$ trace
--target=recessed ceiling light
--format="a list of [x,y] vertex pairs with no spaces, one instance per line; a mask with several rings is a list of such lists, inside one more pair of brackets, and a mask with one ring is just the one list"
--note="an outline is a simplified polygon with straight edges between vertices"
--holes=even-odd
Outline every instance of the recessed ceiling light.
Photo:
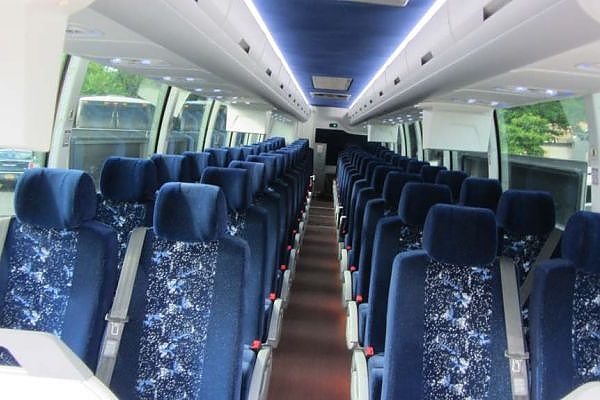
[[473,98],[469,98],[467,101],[468,104],[474,104],[478,101],[477,100]]
[[219,99],[223,99],[223,96],[218,96],[215,98]]
[[553,96],[551,97],[558,95],[558,91],[554,89],[546,89],[545,92],[548,96]]
[[491,101],[490,104],[492,107],[495,107],[499,105],[499,102],[497,101]]
[[203,90],[203,88],[198,88],[194,89],[196,92],[202,92]]
[[143,65],[150,65],[152,64],[152,60],[148,59],[140,59],[139,63]]
[[191,82],[195,81],[195,78],[191,77],[186,77],[185,79],[186,81]]
[[250,105],[251,103],[248,101],[245,102],[246,105]]
[[213,92],[215,93],[219,93],[223,90],[219,89],[213,89]]
[[234,100],[233,102],[232,100],[232,104],[237,104],[237,101]]
[[172,77],[170,76],[164,76],[162,79],[165,81],[172,81]]
[[114,64],[118,64],[122,63],[122,59],[118,57],[117,57],[110,59],[110,62]]
[[514,91],[519,93],[523,93],[528,91],[528,88],[523,86],[515,86],[513,89]]

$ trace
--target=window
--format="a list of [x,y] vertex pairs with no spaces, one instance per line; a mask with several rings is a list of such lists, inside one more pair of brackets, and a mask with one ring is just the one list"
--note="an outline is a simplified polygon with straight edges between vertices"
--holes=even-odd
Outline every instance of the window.
[[556,207],[557,224],[564,225],[572,213],[584,206],[585,202],[592,202],[589,198],[587,156],[589,146],[588,135],[588,125],[583,98],[574,98],[500,110],[497,113],[502,161],[502,177],[505,188],[544,190],[553,194]]
[[418,148],[417,131],[415,123],[408,125],[408,129],[404,132],[408,132],[407,138],[408,156],[415,159],[418,157]]
[[443,166],[444,164],[444,154],[443,150],[438,150],[426,149],[424,150],[425,156],[425,160],[430,162],[431,165],[436,166]]
[[198,151],[202,144],[202,139],[208,123],[209,113],[212,101],[205,98],[189,92],[182,90],[178,93],[178,99],[170,125],[169,134],[167,138],[167,148],[166,153],[171,154],[181,154],[186,151]]
[[218,111],[212,134],[210,143],[208,147],[214,148],[225,147],[229,146],[229,135],[226,130],[227,112],[227,105],[220,105]]
[[46,153],[40,152],[35,152],[27,150],[0,148],[0,216],[5,216],[14,215],[14,209],[13,202],[15,185],[18,180],[27,169],[46,166]]
[[452,156],[454,157],[453,162],[454,169],[459,169],[471,176],[475,177],[488,178],[489,176],[489,171],[488,154],[486,153],[453,151]]
[[168,87],[158,82],[121,71],[112,67],[90,62],[86,74],[81,90],[76,118],[70,141],[69,168],[87,170],[98,185],[102,165],[106,158],[113,156],[147,157],[154,151],[161,110]]

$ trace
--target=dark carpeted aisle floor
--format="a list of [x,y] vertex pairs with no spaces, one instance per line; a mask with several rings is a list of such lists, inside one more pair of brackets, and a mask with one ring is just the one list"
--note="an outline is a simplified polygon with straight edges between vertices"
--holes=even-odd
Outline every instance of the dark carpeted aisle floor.
[[345,347],[345,313],[341,305],[341,284],[339,280],[339,269],[332,203],[313,200],[310,211],[310,217],[297,266],[297,271],[291,292],[289,305],[284,317],[282,334],[279,347],[274,352],[273,369],[268,400],[349,399],[351,354]]

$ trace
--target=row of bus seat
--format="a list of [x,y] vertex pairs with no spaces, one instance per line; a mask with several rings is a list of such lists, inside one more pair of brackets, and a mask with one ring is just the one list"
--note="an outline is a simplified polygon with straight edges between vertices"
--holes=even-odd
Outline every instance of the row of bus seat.
[[[110,157],[103,167],[99,195],[89,174],[74,170],[36,169],[25,172],[15,191],[16,217],[9,220],[0,264],[4,272],[0,281],[2,327],[50,332],[60,337],[121,398],[192,398],[215,399],[265,398],[271,365],[271,348],[277,346],[282,315],[294,268],[289,264],[301,242],[303,217],[307,215],[312,183],[312,155],[306,140],[299,140],[286,147],[279,137],[268,141],[268,152],[246,157],[252,161],[232,160],[228,168],[205,166],[198,183],[174,181],[159,183],[160,160],[176,160],[166,156],[155,156],[151,160]],[[179,168],[176,162],[161,163],[166,170]],[[127,298],[124,314],[119,314],[123,298]],[[0,353],[1,361],[10,362],[10,355]]]
[[[393,186],[399,195],[393,196],[389,186],[379,198],[367,202],[366,211],[355,211],[355,215],[364,215],[362,249],[372,249],[369,270],[361,277],[364,264],[345,272],[345,302],[348,306],[348,347],[353,350],[353,397],[358,398],[511,398],[511,378],[509,372],[509,360],[505,358],[506,336],[504,308],[498,256],[511,260],[511,270],[522,291],[514,296],[521,299],[527,339],[525,343],[531,351],[531,393],[534,398],[560,398],[579,385],[600,378],[597,332],[597,285],[581,290],[574,286],[593,281],[600,255],[591,244],[600,232],[600,215],[591,213],[578,213],[570,220],[563,238],[561,255],[567,260],[540,262],[552,254],[557,241],[554,226],[554,205],[549,193],[511,190],[502,193],[499,181],[479,178],[465,178],[456,197],[446,186],[431,184],[435,170],[422,165],[420,177],[392,170],[385,173],[384,185]],[[361,158],[373,160],[374,151],[351,149],[341,158],[346,167],[338,165],[338,181],[361,182],[346,172],[354,165],[368,173]],[[558,336],[565,348],[557,359],[554,348]],[[376,221],[369,221],[369,215],[378,208]],[[547,363],[548,358],[556,361],[550,368]],[[555,318],[553,308],[559,311],[560,319]],[[341,184],[333,189],[342,194]],[[587,307],[585,317],[581,311],[580,307]],[[444,169],[436,167],[438,176]],[[451,205],[457,197],[459,205]]]

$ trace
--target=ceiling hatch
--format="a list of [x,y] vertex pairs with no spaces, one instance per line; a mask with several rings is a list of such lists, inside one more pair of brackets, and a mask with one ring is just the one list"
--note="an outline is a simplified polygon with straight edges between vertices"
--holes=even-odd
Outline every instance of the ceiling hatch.
[[321,90],[326,90],[347,91],[350,87],[352,83],[353,79],[351,78],[336,77],[322,76],[312,76],[312,81],[314,89]]

